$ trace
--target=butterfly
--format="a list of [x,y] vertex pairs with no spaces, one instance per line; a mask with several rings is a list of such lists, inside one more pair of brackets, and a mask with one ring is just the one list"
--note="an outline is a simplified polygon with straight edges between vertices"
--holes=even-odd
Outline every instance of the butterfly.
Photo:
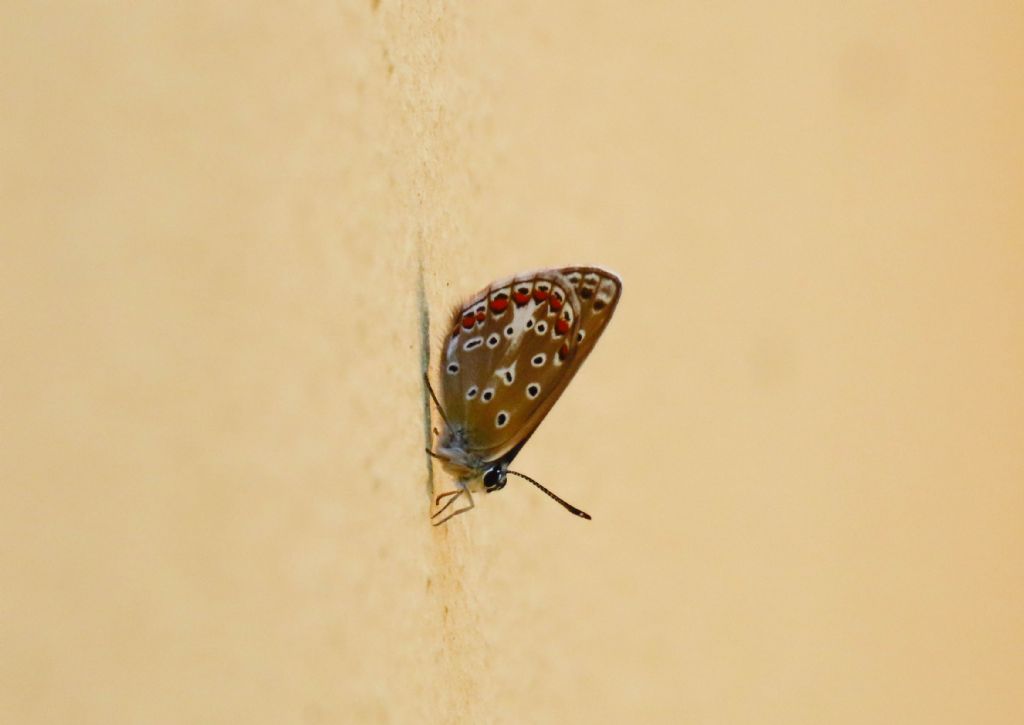
[[440,401],[425,372],[424,380],[446,426],[435,450],[426,449],[457,480],[457,487],[434,498],[436,508],[445,497],[449,500],[430,517],[436,519],[464,495],[469,503],[433,522],[436,526],[474,507],[472,491],[494,492],[505,487],[508,473],[527,480],[576,515],[589,520],[591,516],[563,500],[529,476],[509,469],[510,464],[543,420],[592,350],[616,309],[623,285],[614,273],[598,267],[580,266],[541,270],[492,283],[455,310],[442,348]]

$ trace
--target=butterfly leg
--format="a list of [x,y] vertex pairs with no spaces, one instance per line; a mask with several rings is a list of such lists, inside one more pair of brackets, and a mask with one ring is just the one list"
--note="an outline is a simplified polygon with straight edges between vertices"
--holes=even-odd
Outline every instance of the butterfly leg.
[[466,495],[469,501],[468,505],[454,511],[431,525],[437,526],[456,516],[472,509],[475,505],[472,495],[467,488],[460,488],[455,490],[440,494],[435,500],[435,505],[442,497],[451,496],[448,502],[440,509],[431,516],[431,518],[437,517],[450,507],[462,494]]
[[[450,497],[447,503],[431,515],[432,519],[441,515],[457,500],[464,494],[468,499],[468,505],[458,509],[432,524],[437,526],[460,514],[473,509],[475,505],[472,495],[468,488],[462,486],[451,491],[441,493],[435,497],[434,506],[438,505],[443,498]],[[450,427],[447,417],[431,385],[428,374],[424,371],[424,381],[432,399],[446,425]],[[442,461],[450,460],[428,449],[425,452],[432,457]],[[434,428],[435,435],[440,435],[436,428]]]
[[442,461],[447,461],[450,460],[446,457],[438,454],[434,452],[428,448],[426,448],[425,451],[427,454],[436,459]]
[[447,497],[452,497],[444,506],[431,515],[431,519],[437,517],[447,509],[464,493],[464,489],[460,487],[437,495],[434,500],[434,505],[438,506],[441,500]]
[[[435,506],[439,505],[441,500],[449,496],[457,496],[462,494],[462,489],[455,489],[450,491],[444,492],[437,495],[434,500],[434,504]],[[432,515],[432,517],[441,513],[444,509],[443,507],[441,510]],[[445,508],[451,504],[450,500],[448,505],[446,504]]]
[[[458,510],[443,519],[434,523],[435,526],[458,514],[473,508],[474,504],[472,496],[467,488],[461,486],[455,489],[438,494],[434,499],[434,505],[437,506],[445,498],[450,497],[447,503],[446,503],[430,517],[435,518],[440,515],[450,507],[462,494],[466,494],[469,499],[469,505]],[[445,457],[433,452],[429,449],[425,449],[425,452],[438,460],[445,461],[450,460]]]

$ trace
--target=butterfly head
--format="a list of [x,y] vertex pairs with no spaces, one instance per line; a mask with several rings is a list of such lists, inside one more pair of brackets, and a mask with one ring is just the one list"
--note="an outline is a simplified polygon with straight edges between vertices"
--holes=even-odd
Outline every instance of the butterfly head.
[[486,461],[474,454],[467,452],[464,432],[459,428],[447,428],[440,440],[438,456],[447,470],[462,481],[469,482],[473,490],[496,491],[504,488],[507,482],[508,465],[512,457],[504,457],[498,460]]
[[487,492],[493,492],[504,488],[507,482],[507,473],[508,466],[507,462],[497,461],[483,473],[483,484]]

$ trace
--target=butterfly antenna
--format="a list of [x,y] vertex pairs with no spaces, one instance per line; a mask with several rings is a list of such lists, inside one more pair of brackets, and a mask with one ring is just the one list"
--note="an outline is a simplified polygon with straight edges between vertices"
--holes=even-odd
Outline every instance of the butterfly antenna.
[[529,481],[550,497],[559,503],[571,513],[587,520],[591,520],[593,518],[588,514],[565,501],[534,479],[524,474],[507,469],[507,473],[512,474]]
[[445,412],[438,399],[431,385],[428,373],[424,372],[423,376],[430,395],[433,401],[446,425],[450,430],[451,426],[445,413]]

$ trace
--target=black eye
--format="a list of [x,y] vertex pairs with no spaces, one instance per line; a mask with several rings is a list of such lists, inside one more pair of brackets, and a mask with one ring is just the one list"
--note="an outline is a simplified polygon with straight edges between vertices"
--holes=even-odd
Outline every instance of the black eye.
[[505,481],[499,468],[492,468],[485,473],[483,479],[485,487],[488,491],[498,490],[504,487]]

